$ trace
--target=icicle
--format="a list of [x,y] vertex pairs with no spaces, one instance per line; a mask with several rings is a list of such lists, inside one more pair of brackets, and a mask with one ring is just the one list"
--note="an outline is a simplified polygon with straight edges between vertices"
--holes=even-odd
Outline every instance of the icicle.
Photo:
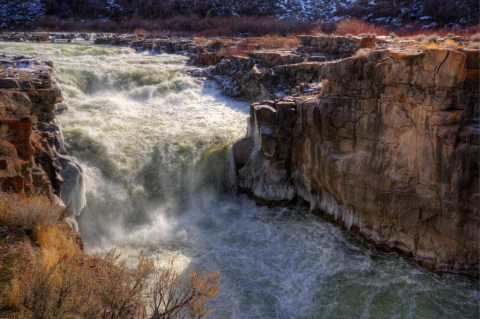
[[61,174],[64,180],[64,184],[62,186],[60,197],[67,207],[70,216],[79,216],[86,205],[86,191],[83,173],[81,166],[76,161],[75,157],[65,156],[59,156],[61,167],[62,167]]

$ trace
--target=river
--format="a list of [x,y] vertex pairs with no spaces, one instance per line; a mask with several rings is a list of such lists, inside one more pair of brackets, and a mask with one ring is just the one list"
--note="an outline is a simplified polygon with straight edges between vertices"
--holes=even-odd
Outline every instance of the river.
[[179,270],[197,269],[202,272],[221,271],[220,295],[211,303],[214,318],[479,318],[479,281],[453,275],[437,275],[424,270],[413,262],[394,253],[383,253],[369,247],[363,241],[301,208],[270,208],[256,206],[252,200],[235,192],[234,174],[228,149],[232,142],[246,134],[248,103],[225,98],[213,84],[187,75],[186,57],[171,55],[153,55],[146,53],[135,53],[132,49],[81,44],[48,44],[0,43],[0,54],[29,54],[54,61],[55,75],[70,109],[59,117],[69,152],[78,158],[85,171],[87,205],[79,219],[79,226],[88,251],[92,253],[102,253],[116,246],[132,256],[140,251],[165,261],[173,257]]

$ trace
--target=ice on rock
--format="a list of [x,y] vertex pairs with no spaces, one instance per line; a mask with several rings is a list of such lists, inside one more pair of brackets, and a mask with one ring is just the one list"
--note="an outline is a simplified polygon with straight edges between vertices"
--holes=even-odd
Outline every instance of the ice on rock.
[[61,174],[64,181],[62,187],[60,196],[67,208],[70,217],[75,217],[79,216],[86,205],[86,188],[82,168],[74,157],[64,155],[60,155],[59,158],[61,166]]

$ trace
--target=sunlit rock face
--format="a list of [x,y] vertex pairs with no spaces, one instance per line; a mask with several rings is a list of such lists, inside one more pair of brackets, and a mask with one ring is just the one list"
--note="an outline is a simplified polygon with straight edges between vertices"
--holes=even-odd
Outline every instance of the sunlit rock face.
[[390,50],[321,64],[319,73],[323,86],[320,95],[310,98],[252,104],[249,136],[254,142],[250,158],[238,171],[240,187],[251,191],[255,196],[269,200],[292,200],[296,195],[309,202],[311,209],[321,211],[343,222],[348,228],[355,226],[364,236],[383,247],[395,249],[413,257],[421,263],[436,270],[475,274],[479,268],[479,131],[478,52],[445,50],[415,51]]
[[40,61],[30,56],[19,56],[8,57],[0,54],[0,191],[40,195],[56,200],[60,197],[71,215],[78,215],[85,206],[85,190],[82,170],[74,158],[63,155],[66,151],[60,125],[56,119],[56,113],[59,112],[58,103],[62,102],[61,92],[52,74],[53,63],[49,61]]

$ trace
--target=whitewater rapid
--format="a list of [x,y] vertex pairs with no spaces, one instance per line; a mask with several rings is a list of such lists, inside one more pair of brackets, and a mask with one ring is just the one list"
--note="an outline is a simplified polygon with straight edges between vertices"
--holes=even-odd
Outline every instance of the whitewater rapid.
[[370,248],[362,241],[301,208],[274,208],[260,207],[246,197],[235,193],[234,175],[228,150],[232,142],[246,134],[248,103],[225,98],[212,83],[189,76],[185,58],[180,56],[137,53],[127,48],[95,46],[84,44],[46,44],[0,43],[0,54],[31,54],[54,62],[55,75],[63,92],[68,111],[59,116],[69,153],[78,158],[85,171],[87,205],[79,219],[80,230],[88,251],[102,253],[116,246],[130,254],[136,254],[141,251],[164,260],[174,256],[178,268],[182,270],[196,269],[206,272],[218,270],[221,274],[220,294],[212,303],[212,318],[479,318],[479,281],[451,275],[438,276],[395,254],[383,253]]

